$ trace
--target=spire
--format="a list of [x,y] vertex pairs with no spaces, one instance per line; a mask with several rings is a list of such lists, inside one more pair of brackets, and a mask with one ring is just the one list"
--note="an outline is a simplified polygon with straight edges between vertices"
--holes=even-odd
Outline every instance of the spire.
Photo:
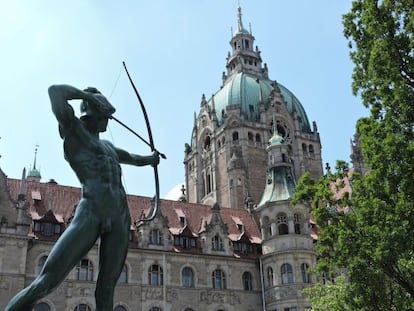
[[18,195],[19,199],[24,200],[24,199],[26,195],[26,168],[23,168],[21,181],[20,184],[19,193]]
[[40,181],[41,177],[40,171],[36,169],[37,155],[39,145],[36,144],[35,149],[34,162],[33,167],[29,172],[27,176],[28,178],[28,180],[35,181]]
[[273,135],[274,135],[278,134],[277,125],[276,113],[275,115],[274,113],[273,118],[273,126],[272,124],[273,129],[272,127]]
[[242,18],[241,6],[239,4],[238,9],[238,31],[241,32],[243,31],[243,27]]

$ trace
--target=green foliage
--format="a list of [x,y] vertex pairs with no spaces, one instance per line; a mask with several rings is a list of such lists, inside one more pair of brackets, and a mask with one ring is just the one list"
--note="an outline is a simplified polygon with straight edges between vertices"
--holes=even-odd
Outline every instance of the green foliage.
[[347,305],[346,300],[348,290],[348,286],[343,277],[339,277],[333,282],[328,282],[322,286],[322,283],[315,284],[314,286],[304,289],[303,292],[308,296],[310,301],[312,304],[312,311],[355,311]]
[[346,162],[338,161],[335,172],[328,172],[324,178],[316,182],[305,175],[298,184],[298,191],[294,201],[309,201],[319,228],[319,234],[317,246],[320,256],[317,268],[334,276],[336,272],[346,270],[347,283],[331,284],[322,291],[324,297],[330,298],[343,306],[333,304],[331,308],[317,307],[316,292],[309,292],[310,300],[315,301],[314,310],[414,310],[414,158],[414,0],[354,0],[351,11],[343,16],[344,34],[349,41],[350,56],[354,64],[352,91],[361,97],[364,106],[370,109],[370,116],[360,119],[356,126],[364,160],[370,169],[369,173],[363,176],[350,174]]

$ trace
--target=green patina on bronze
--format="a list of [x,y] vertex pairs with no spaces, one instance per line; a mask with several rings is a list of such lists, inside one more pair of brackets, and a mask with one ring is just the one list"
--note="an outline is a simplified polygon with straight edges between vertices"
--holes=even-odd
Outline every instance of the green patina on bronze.
[[[159,156],[158,152],[148,156],[135,155],[116,147],[111,143],[99,138],[99,133],[106,131],[108,120],[116,110],[103,95],[95,88],[89,88],[83,91],[68,85],[53,85],[48,89],[53,111],[59,124],[59,133],[63,140],[65,158],[76,174],[82,186],[82,197],[76,209],[75,215],[70,225],[53,247],[40,273],[32,283],[13,297],[7,306],[5,311],[30,311],[38,300],[47,295],[63,281],[66,276],[87,253],[100,237],[99,270],[95,294],[97,311],[113,311],[113,297],[115,286],[124,264],[128,245],[130,229],[130,217],[125,190],[121,182],[121,169],[120,164],[127,164],[139,166],[149,165],[156,166],[159,162]],[[82,100],[81,107],[82,117],[77,118],[68,100]]]

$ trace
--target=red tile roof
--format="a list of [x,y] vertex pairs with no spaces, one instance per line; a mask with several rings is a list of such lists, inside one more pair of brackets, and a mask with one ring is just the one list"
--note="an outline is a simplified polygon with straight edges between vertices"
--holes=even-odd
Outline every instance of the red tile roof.
[[[54,182],[43,183],[35,181],[26,181],[26,199],[30,205],[29,212],[33,219],[39,220],[46,215],[49,210],[52,211],[57,221],[67,223],[71,217],[75,208],[81,196],[81,192],[80,188],[60,185]],[[212,210],[211,206],[178,201],[162,200],[160,205],[162,215],[168,219],[169,228],[171,233],[176,234],[184,229],[184,225],[180,221],[180,217],[185,217],[185,224],[189,228],[195,237],[205,230],[205,226],[210,222]],[[229,238],[233,241],[240,239],[243,235],[238,226],[244,224],[244,231],[251,243],[261,244],[261,234],[251,214],[246,209],[238,209],[220,208],[220,215],[224,223],[228,228]],[[128,195],[128,202],[132,223],[138,223],[143,216],[148,216],[152,208],[151,198],[134,195]],[[7,182],[11,198],[17,201],[20,185],[20,180],[8,178]]]

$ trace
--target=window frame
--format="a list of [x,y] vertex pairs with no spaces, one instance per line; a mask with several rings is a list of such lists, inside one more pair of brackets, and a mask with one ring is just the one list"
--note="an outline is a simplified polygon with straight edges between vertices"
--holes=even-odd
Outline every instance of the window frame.
[[214,270],[212,274],[212,284],[214,289],[226,289],[226,277],[224,271],[218,268]]
[[152,286],[163,286],[164,281],[163,278],[163,270],[161,266],[157,264],[153,264],[149,267],[148,272],[148,284]]

